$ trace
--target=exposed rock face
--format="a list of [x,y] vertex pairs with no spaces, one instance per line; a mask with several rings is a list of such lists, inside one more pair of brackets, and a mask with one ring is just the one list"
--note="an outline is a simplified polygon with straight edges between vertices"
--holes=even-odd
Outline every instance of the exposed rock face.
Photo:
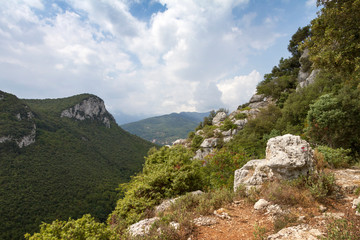
[[227,116],[228,115],[224,112],[218,112],[215,117],[214,117],[212,121],[212,125],[217,126],[219,126],[221,122],[225,120]]
[[[176,202],[181,196],[180,197],[172,198],[173,199],[168,199],[164,200],[161,204],[155,207],[155,213],[157,213],[165,211],[170,208],[170,206]],[[204,193],[200,190],[197,190],[197,191],[190,192],[190,194],[195,195],[199,195]]]
[[318,229],[312,229],[309,225],[303,224],[300,225],[286,228],[285,228],[279,231],[278,233],[268,236],[267,240],[276,240],[280,239],[285,240],[305,240],[303,239],[310,240],[315,240],[319,239],[319,237],[323,235]]
[[312,64],[309,59],[309,53],[308,49],[305,49],[301,56],[299,60],[301,65],[298,75],[297,79],[299,83],[298,87],[297,87],[296,91],[299,91],[300,89],[305,87],[313,83],[314,82],[316,77],[320,71],[321,70],[315,69],[316,70],[311,70],[311,66]]
[[271,202],[269,202],[264,199],[259,199],[254,205],[254,209],[257,210],[262,210],[266,208],[270,203]]
[[148,233],[153,223],[160,219],[157,217],[153,217],[155,218],[145,219],[140,221],[136,223],[129,226],[128,230],[131,236],[135,237],[138,236],[143,236]]
[[114,121],[113,117],[106,110],[104,102],[100,98],[91,96],[93,97],[86,99],[72,107],[68,109],[62,111],[61,116],[62,117],[64,117],[73,118],[81,121],[87,119],[96,119],[102,122],[106,127],[110,128],[110,125],[111,121]]
[[249,102],[250,103],[249,106],[250,108],[255,109],[262,108],[268,106],[272,101],[272,99],[267,97],[266,98],[264,94],[254,94],[251,98]]
[[17,144],[20,148],[25,147],[33,143],[35,143],[36,131],[36,125],[34,124],[30,134],[22,137],[22,138],[15,140]]
[[194,158],[195,159],[203,160],[201,159],[203,159],[208,155],[214,151],[214,149],[212,148],[201,148],[197,150],[195,155]]
[[242,168],[235,171],[234,184],[234,190],[236,190],[239,185],[244,185],[248,188],[253,187],[257,187],[261,185],[266,181],[272,179],[293,179],[301,175],[306,175],[313,170],[314,161],[313,158],[313,151],[308,143],[297,136],[289,134],[269,139],[266,150],[266,159],[258,160],[252,160],[245,164]]
[[178,145],[185,145],[187,143],[187,139],[176,139],[178,140],[174,141],[172,145],[175,145],[173,146]]

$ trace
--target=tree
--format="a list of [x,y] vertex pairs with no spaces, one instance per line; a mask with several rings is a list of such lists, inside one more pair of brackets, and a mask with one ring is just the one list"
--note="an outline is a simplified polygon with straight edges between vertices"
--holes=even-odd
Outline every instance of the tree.
[[310,60],[314,62],[315,68],[325,69],[336,72],[340,71],[344,73],[351,73],[355,71],[360,71],[360,16],[360,0],[318,0],[317,2],[318,6],[323,6],[317,18],[314,19],[311,23],[311,37],[306,41],[304,46],[308,48],[310,53]]

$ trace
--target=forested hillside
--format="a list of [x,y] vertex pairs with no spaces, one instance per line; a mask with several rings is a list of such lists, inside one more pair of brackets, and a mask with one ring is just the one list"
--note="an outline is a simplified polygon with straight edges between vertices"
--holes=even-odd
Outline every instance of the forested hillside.
[[[93,115],[93,118],[86,118],[86,112],[82,113],[86,119],[82,121],[73,118],[61,117],[62,111],[91,98],[99,102],[103,101],[94,95],[84,94],[62,99],[30,100],[21,100],[11,94],[0,92],[1,97],[0,104],[1,120],[0,135],[0,213],[0,239],[22,239],[25,233],[37,231],[40,223],[60,219],[77,218],[88,212],[100,221],[104,221],[112,209],[118,196],[115,190],[119,183],[128,181],[131,175],[140,170],[147,152],[152,145],[148,142],[126,132],[116,125],[112,117],[107,111],[101,117]],[[35,129],[34,137],[26,146],[19,144],[19,139],[30,134]],[[109,125],[104,124],[103,119],[109,119]]]
[[182,138],[186,138],[188,132],[192,131],[199,123],[209,113],[184,112],[179,113],[174,113],[155,117],[149,118],[135,122],[122,125],[121,126],[123,129],[142,138],[160,145],[172,144],[176,140]]

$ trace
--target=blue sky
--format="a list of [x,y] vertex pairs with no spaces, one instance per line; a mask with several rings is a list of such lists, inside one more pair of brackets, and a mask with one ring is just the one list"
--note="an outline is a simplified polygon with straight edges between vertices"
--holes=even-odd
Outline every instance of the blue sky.
[[312,0],[135,0],[43,0],[0,0],[0,89],[14,94],[21,98],[54,98],[65,97],[81,93],[93,93],[104,99],[108,110],[115,115],[122,113],[134,116],[151,116],[183,111],[195,111],[202,112],[223,107],[233,110],[239,105],[249,100],[259,82],[278,62],[280,58],[289,56],[287,45],[292,35],[300,27],[307,25],[317,15],[316,1]]

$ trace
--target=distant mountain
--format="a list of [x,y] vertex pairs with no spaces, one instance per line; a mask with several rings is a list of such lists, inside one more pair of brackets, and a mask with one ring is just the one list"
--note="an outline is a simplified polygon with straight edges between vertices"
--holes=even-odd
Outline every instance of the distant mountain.
[[134,173],[140,171],[146,154],[150,148],[154,145],[121,129],[115,122],[114,118],[105,108],[104,102],[96,96],[88,94],[83,94],[67,98],[38,100],[22,100],[13,95],[0,91],[0,239],[23,239],[24,233],[37,231],[41,222],[50,222],[56,219],[66,220],[70,217],[79,218],[84,214],[89,213],[96,218],[104,221],[113,209],[118,198],[116,190],[119,183],[128,181]]
[[122,125],[121,126],[123,129],[142,138],[157,144],[163,145],[170,144],[177,139],[182,138],[186,138],[189,132],[194,130],[199,123],[203,120],[203,118],[209,115],[209,112],[204,113],[190,112],[182,112],[180,113],[173,113],[165,115],[154,117],[149,118],[135,122]]

